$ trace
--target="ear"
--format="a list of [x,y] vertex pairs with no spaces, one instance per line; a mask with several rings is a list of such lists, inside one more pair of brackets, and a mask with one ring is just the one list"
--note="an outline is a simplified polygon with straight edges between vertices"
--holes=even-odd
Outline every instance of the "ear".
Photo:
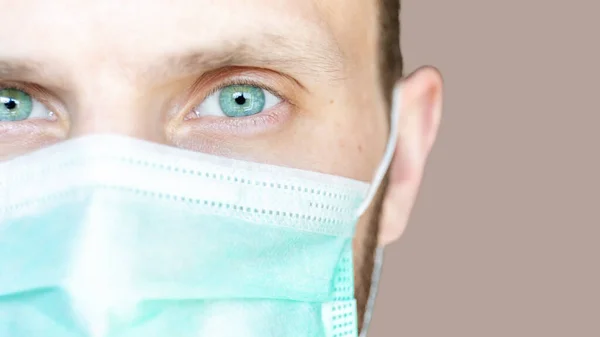
[[405,229],[418,192],[427,158],[436,138],[442,111],[442,77],[436,69],[429,67],[419,69],[403,80],[398,94],[401,95],[401,107],[398,130],[399,134],[393,159],[390,166],[388,186],[384,196],[382,211],[380,217],[379,245],[386,245],[398,239]]

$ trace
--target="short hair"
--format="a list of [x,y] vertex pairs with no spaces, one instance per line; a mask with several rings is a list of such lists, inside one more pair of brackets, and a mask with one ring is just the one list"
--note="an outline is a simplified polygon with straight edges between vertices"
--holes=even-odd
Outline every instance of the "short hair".
[[403,75],[403,59],[400,46],[400,0],[379,0],[379,49],[379,63],[380,75],[382,87],[386,101],[390,105],[391,103],[393,88],[395,84]]

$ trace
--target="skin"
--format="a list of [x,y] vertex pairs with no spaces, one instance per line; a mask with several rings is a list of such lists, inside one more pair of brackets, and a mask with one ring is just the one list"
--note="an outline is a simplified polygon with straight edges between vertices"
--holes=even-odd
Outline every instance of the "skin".
[[[66,139],[97,133],[116,133],[212,154],[339,175],[369,182],[381,159],[389,134],[388,113],[379,78],[377,12],[376,1],[348,0],[167,0],[144,1],[31,0],[9,1],[0,0],[4,29],[0,30],[0,87],[20,87],[54,113],[53,117],[14,122],[0,122],[0,160],[5,160]],[[397,149],[390,169],[387,187],[374,204],[359,221],[355,243],[357,276],[370,268],[364,243],[373,232],[373,223],[379,221],[378,244],[386,245],[398,239],[406,226],[418,189],[427,157],[436,137],[442,106],[442,79],[437,69],[425,67],[402,80],[402,102]],[[249,81],[266,88],[282,99],[274,106],[252,117],[197,116],[192,112],[218,85]],[[357,296],[360,308],[365,306],[365,296]],[[357,277],[358,289],[366,281]],[[375,212],[376,203],[381,204],[381,212]]]

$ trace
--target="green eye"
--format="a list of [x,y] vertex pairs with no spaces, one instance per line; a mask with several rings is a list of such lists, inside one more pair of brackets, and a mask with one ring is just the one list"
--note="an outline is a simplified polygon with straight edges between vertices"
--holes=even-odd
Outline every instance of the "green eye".
[[256,115],[277,105],[283,100],[268,90],[259,87],[255,85],[240,84],[226,86],[209,96],[193,110],[197,117],[211,116],[222,117],[237,118]]
[[19,121],[27,119],[30,117],[33,111],[33,101],[30,95],[29,95],[23,91],[16,89],[9,88],[7,89],[0,89],[0,121]]
[[262,88],[249,85],[232,85],[222,89],[219,95],[219,104],[220,108],[225,115],[229,117],[241,117],[254,115],[262,111],[265,106],[265,94]]

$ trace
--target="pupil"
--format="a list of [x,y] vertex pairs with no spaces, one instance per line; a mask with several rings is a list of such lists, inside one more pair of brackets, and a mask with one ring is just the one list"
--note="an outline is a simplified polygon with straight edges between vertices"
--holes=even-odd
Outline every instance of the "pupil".
[[235,96],[235,102],[240,105],[244,105],[246,103],[246,99],[243,94],[238,94],[236,98]]
[[5,105],[6,109],[11,110],[15,109],[17,106],[17,102],[15,100],[11,99],[8,102],[4,103],[4,107]]

